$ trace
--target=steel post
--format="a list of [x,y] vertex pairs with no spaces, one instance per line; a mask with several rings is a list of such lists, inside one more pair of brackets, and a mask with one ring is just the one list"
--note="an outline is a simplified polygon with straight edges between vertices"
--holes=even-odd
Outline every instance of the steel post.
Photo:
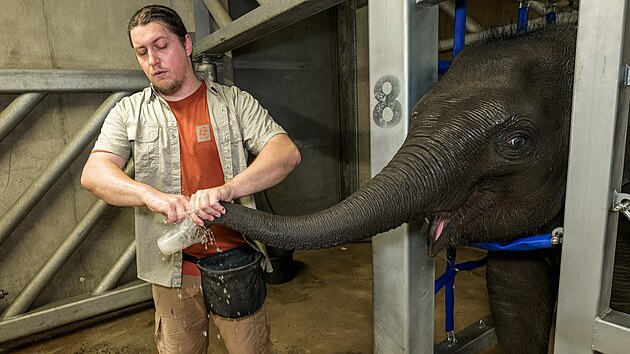
[[[565,208],[564,232],[555,335],[555,353],[575,354],[597,352],[628,352],[628,338],[620,338],[616,341],[606,343],[606,347],[598,347],[600,330],[605,328],[606,322],[596,322],[596,318],[605,315],[609,310],[618,214],[611,211],[615,190],[620,191],[626,138],[630,93],[624,86],[625,66],[630,61],[630,33],[628,5],[627,0],[605,0],[597,2],[585,1],[580,2],[580,15],[577,35],[569,159]],[[605,334],[614,333],[603,330],[607,340],[613,337]]]
[[[401,145],[407,134],[411,110],[415,104],[432,86],[437,79],[437,34],[438,6],[418,6],[415,0],[393,2],[385,1],[368,2],[369,33],[369,79],[373,94],[370,99],[371,121],[371,164],[372,176],[378,173],[391,159]],[[425,237],[420,232],[420,225],[406,224],[373,238],[374,318],[374,353],[433,353],[434,263],[427,255],[427,245]]]

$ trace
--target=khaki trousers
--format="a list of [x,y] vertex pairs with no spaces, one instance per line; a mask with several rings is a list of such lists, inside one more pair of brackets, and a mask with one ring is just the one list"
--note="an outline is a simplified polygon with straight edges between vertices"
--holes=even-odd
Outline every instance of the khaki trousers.
[[208,347],[208,317],[212,318],[230,354],[270,354],[272,345],[270,338],[270,328],[265,305],[252,315],[237,319],[227,319],[207,312],[204,303],[199,276],[183,275],[181,288],[171,288],[153,284],[153,297],[156,309],[155,316],[155,331],[154,335],[158,350],[160,354],[180,353],[201,354],[206,354]]

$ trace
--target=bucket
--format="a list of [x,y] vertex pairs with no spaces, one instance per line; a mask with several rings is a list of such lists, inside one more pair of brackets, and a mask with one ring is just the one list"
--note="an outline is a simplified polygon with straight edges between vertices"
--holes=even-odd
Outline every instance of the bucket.
[[270,284],[282,284],[292,280],[296,272],[293,262],[293,250],[286,250],[274,247],[266,246],[267,250],[273,269],[271,273],[264,272],[263,275],[265,281]]
[[263,305],[266,295],[266,287],[261,264],[262,254],[253,250],[248,245],[208,256],[197,261],[197,265],[201,273],[201,280],[205,306],[208,311],[225,318],[241,318],[254,313]]

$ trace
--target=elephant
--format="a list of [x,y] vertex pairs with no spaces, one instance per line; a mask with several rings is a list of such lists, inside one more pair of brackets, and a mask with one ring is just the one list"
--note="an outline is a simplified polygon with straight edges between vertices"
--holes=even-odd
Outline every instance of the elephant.
[[[526,34],[500,33],[468,46],[454,59],[450,68],[428,93],[417,102],[412,110],[407,137],[389,163],[367,183],[340,203],[320,212],[304,216],[279,216],[243,207],[233,203],[223,203],[227,212],[213,222],[235,229],[265,244],[285,249],[320,249],[361,240],[411,222],[425,222],[429,255],[433,257],[450,246],[455,247],[474,242],[509,241],[528,236],[549,233],[563,223],[577,26],[570,23],[552,25],[532,30]],[[559,282],[560,247],[550,249],[512,252],[489,251],[486,271],[489,300],[498,340],[503,353],[547,353]],[[627,264],[616,264],[627,271],[617,276],[612,296],[625,301],[612,301],[619,311],[630,312],[630,293],[624,284],[630,284]],[[630,247],[617,248],[630,256]],[[621,236],[620,243],[629,244]]]

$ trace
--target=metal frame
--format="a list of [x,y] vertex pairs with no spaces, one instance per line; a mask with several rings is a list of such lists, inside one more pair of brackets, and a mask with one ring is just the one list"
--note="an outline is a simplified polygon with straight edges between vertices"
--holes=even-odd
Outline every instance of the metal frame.
[[[371,121],[371,150],[380,152],[371,156],[371,166],[372,176],[379,172],[397,151],[408,132],[408,121],[411,110],[419,98],[430,89],[437,78],[437,31],[438,7],[418,7],[415,0],[393,2],[377,1],[368,3],[369,35],[369,62],[370,86],[375,94],[370,100],[370,110],[381,124]],[[434,262],[427,255],[425,238],[420,234],[420,225],[406,224],[400,227],[373,238],[374,353],[433,353],[434,342],[433,337],[434,330],[433,320],[434,295]],[[386,102],[388,108],[376,110],[377,104]]]
[[[0,219],[0,245],[5,241],[15,228],[97,135],[109,110],[122,98],[130,92],[114,92],[118,90],[138,91],[147,86],[149,82],[141,71],[41,70],[0,70],[0,93],[24,92],[13,101],[0,115],[2,119],[1,138],[5,138],[48,92],[113,92],[92,115],[83,127],[41,174],[22,194]],[[145,302],[151,299],[150,284],[138,282],[110,292],[135,258],[135,241],[131,244],[92,293],[73,299],[67,299],[30,312],[26,312],[42,291],[76,250],[96,224],[108,205],[98,199],[61,245],[4,311],[0,317],[0,345],[30,335]],[[126,167],[126,174],[133,174],[133,163]]]
[[615,189],[620,190],[630,94],[624,84],[625,66],[630,58],[630,38],[628,4],[626,0],[608,0],[595,3],[588,1],[581,1],[577,43],[570,150],[564,226],[565,234],[563,245],[558,306],[555,337],[555,353],[589,353],[593,351],[612,353],[626,353],[630,344],[628,315],[609,311],[609,307],[618,215],[610,211]]

